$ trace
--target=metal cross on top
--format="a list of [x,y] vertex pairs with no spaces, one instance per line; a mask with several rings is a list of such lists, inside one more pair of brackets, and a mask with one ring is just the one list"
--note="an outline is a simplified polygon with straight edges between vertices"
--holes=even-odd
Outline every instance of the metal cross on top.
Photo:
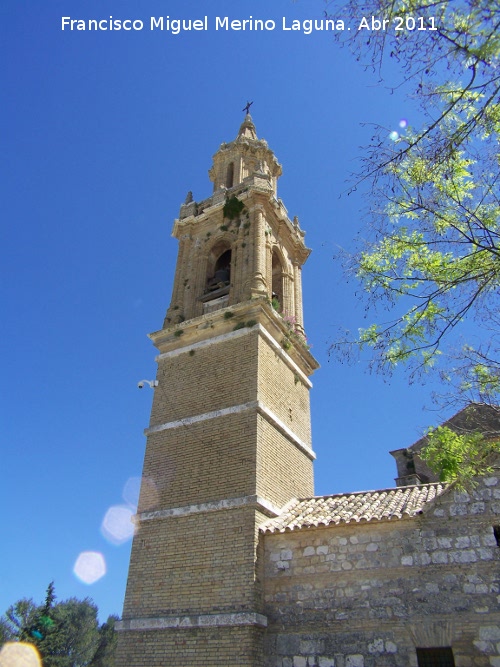
[[247,116],[249,114],[249,110],[253,103],[253,100],[252,102],[248,102],[248,100],[246,105],[242,110],[242,111],[246,111]]

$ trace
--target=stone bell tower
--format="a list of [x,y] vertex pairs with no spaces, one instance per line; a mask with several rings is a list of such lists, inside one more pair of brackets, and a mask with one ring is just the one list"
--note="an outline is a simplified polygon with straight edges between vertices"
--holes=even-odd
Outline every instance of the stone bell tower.
[[310,375],[318,366],[307,347],[303,326],[301,268],[309,254],[297,220],[291,221],[283,204],[277,197],[277,182],[282,169],[266,142],[258,139],[251,116],[247,115],[234,141],[220,145],[209,172],[214,194],[197,203],[189,192],[172,232],[180,242],[172,298],[162,329],[149,336],[159,351],[157,380],[147,440],[142,483],[122,621],[116,625],[119,632],[117,667],[188,667],[259,666],[263,664],[262,641],[267,622],[263,611],[259,526],[293,498],[313,495],[313,480],[309,401]]

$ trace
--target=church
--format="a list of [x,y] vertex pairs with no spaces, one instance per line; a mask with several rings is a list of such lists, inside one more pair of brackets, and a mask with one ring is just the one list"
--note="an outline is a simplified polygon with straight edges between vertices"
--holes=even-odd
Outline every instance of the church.
[[[197,203],[189,192],[172,232],[179,244],[172,295],[162,329],[151,334],[158,367],[144,462],[143,476],[122,619],[118,624],[118,667],[500,667],[500,474],[486,477],[470,492],[460,492],[439,482],[417,456],[422,443],[393,452],[398,470],[394,489],[314,496],[309,397],[312,375],[318,366],[307,345],[303,320],[301,274],[310,252],[297,218],[291,220],[276,190],[282,168],[266,141],[258,138],[251,116],[247,114],[235,139],[218,147],[209,173],[213,195]],[[449,424],[466,427],[470,414],[462,411]]]

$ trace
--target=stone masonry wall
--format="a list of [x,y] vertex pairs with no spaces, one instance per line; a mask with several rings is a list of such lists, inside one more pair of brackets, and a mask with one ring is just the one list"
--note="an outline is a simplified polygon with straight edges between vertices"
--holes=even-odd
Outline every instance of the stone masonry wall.
[[257,474],[256,478],[258,495],[269,500],[277,507],[282,508],[292,497],[304,497],[313,493],[313,470],[312,461],[295,445],[259,415],[258,421]]
[[257,416],[249,411],[206,420],[150,434],[148,438],[148,447],[143,470],[143,475],[156,492],[150,501],[149,486],[144,484],[139,511],[171,508],[255,494],[255,464],[256,452],[248,443],[257,438]]
[[155,390],[150,422],[151,426],[186,418],[254,401],[257,393],[258,330],[249,330],[248,335],[214,343],[194,350],[188,345],[177,355],[159,359],[157,378],[160,386]]
[[[141,493],[139,512],[169,508],[257,494],[280,507],[294,497],[313,494],[313,474],[310,445],[309,387],[294,369],[293,362],[286,363],[267,338],[256,329],[249,329],[247,334],[193,349],[188,346],[175,355],[160,357],[158,373],[159,386],[155,390],[143,475],[148,481]],[[308,451],[301,449],[301,442]]]
[[265,611],[269,623],[266,641],[267,667],[413,667],[417,664],[415,647],[452,646],[457,667],[500,667],[500,550],[493,527],[500,524],[500,478],[492,476],[484,480],[473,493],[458,493],[451,489],[427,507],[425,513],[416,518],[298,530],[286,533],[265,535]]
[[116,658],[116,667],[130,667],[130,665],[146,665],[150,667],[221,667],[221,665],[234,665],[240,667],[262,667],[262,641],[263,629],[251,627],[178,629],[121,633]]
[[311,448],[311,436],[309,390],[303,383],[298,374],[294,372],[276,352],[266,339],[259,337],[259,351],[258,398],[288,427]]
[[141,521],[133,544],[123,618],[161,617],[182,614],[186,615],[222,612],[256,611],[260,602],[259,589],[256,585],[255,561],[256,557],[256,525],[266,517],[247,507],[243,508],[195,513],[187,515]]

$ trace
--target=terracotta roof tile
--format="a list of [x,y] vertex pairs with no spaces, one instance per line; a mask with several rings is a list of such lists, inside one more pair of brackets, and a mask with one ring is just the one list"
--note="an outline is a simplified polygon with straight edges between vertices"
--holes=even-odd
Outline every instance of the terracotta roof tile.
[[263,533],[284,532],[303,528],[373,521],[400,519],[421,513],[425,505],[443,493],[447,487],[439,482],[421,485],[393,488],[384,490],[341,494],[326,496],[317,496],[299,500],[295,499],[285,506],[279,516],[265,522],[260,528]]

